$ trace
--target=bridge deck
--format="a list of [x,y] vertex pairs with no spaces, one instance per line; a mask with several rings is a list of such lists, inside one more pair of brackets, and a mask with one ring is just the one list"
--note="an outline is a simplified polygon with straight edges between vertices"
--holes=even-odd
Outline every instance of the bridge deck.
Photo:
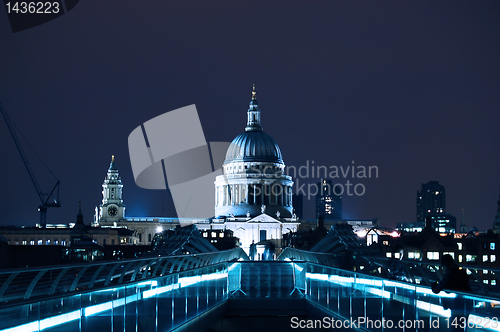
[[[170,274],[138,279],[95,289],[77,289],[66,294],[55,294],[51,297],[27,299],[23,301],[5,302],[0,310],[0,330],[9,331],[167,331],[171,330],[190,331],[196,325],[196,330],[217,331],[233,331],[236,325],[239,331],[258,331],[297,330],[292,327],[306,327],[311,332],[310,322],[324,321],[320,327],[333,327],[334,331],[355,328],[372,331],[440,331],[461,330],[460,325],[469,325],[466,331],[500,331],[497,319],[500,313],[500,300],[491,297],[462,293],[447,293],[433,294],[429,287],[385,279],[303,261],[266,261],[262,262],[240,261],[224,261],[203,267]],[[178,259],[179,264],[188,265],[196,259]],[[130,266],[135,271],[140,271],[135,267],[144,265],[135,263]],[[122,276],[128,264],[122,264]],[[101,275],[97,267],[92,275]],[[105,275],[115,275],[110,269]],[[154,261],[149,261],[150,267],[154,265]],[[142,271],[148,271],[147,265]],[[164,267],[172,266],[165,263]]]

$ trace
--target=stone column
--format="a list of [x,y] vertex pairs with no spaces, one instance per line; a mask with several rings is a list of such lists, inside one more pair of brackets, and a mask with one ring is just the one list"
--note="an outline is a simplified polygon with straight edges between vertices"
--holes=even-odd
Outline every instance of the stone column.
[[225,198],[225,204],[224,204],[225,206],[230,205],[229,202],[229,185],[225,185],[224,187],[225,195],[224,194]]
[[235,195],[234,185],[230,185],[230,190],[231,194],[230,198],[231,196],[231,201],[230,205],[234,205]]
[[256,205],[257,204],[256,199],[256,184],[252,184],[253,196],[253,205]]
[[219,188],[218,185],[215,189],[215,205],[217,208],[218,204],[219,192]]
[[282,185],[280,185],[280,201],[279,205],[283,206],[284,204],[285,206],[285,191],[286,187]]
[[235,189],[235,205],[238,205],[240,200],[240,186],[237,184],[234,185]]
[[282,205],[288,206],[288,186],[285,185],[283,188],[283,202],[284,204]]

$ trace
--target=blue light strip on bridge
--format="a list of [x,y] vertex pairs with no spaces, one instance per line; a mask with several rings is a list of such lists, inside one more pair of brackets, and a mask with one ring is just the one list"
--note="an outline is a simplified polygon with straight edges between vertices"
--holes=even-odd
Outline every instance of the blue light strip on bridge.
[[[442,292],[439,294],[435,294],[430,290],[426,288],[418,286],[419,287],[396,283],[393,281],[363,278],[357,277],[347,277],[317,273],[306,273],[306,278],[330,282],[336,284],[346,287],[352,287],[361,291],[365,291],[383,298],[390,299],[405,303],[410,303],[413,299],[381,289],[384,286],[391,286],[402,287],[407,289],[414,290],[418,293],[432,296],[440,298],[444,297],[449,298],[456,298],[456,294]],[[417,300],[416,303],[417,308],[444,317],[451,317],[451,310],[439,305],[434,304],[425,301]]]
[[[91,306],[63,314],[24,324],[3,330],[0,332],[34,332],[50,328],[77,320],[83,317],[89,317],[131,303],[144,299],[150,298],[157,295],[210,280],[223,279],[228,277],[228,272],[214,273],[200,276],[184,277],[179,277],[177,283],[166,286],[154,288],[146,291],[123,298]],[[135,286],[147,286],[156,287],[158,283],[156,279],[139,283]],[[101,290],[104,291],[109,291],[111,290]],[[117,289],[113,288],[111,291]]]

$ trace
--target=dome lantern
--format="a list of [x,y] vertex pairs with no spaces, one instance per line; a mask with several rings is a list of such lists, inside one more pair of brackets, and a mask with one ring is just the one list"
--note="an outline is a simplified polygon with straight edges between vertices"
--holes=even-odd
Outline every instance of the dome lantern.
[[245,129],[247,131],[262,131],[262,128],[260,120],[260,112],[256,98],[256,96],[255,83],[253,86],[252,97],[252,99],[249,104],[249,108],[247,112],[247,125]]

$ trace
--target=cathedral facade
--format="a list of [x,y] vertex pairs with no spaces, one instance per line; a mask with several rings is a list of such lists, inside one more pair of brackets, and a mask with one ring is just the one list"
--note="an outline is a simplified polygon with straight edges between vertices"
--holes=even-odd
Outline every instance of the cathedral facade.
[[291,177],[284,174],[285,165],[283,161],[281,151],[277,143],[263,131],[260,119],[260,112],[256,98],[256,93],[254,89],[247,113],[247,125],[244,132],[236,137],[231,143],[227,151],[225,160],[223,164],[223,175],[217,176],[215,183],[215,216],[249,216],[254,217],[264,212],[269,215],[274,215],[278,217],[289,218],[293,217],[292,192],[293,181]]
[[215,178],[215,197],[206,199],[215,199],[214,217],[205,219],[195,218],[186,218],[126,217],[122,194],[123,186],[113,157],[102,187],[103,203],[96,208],[93,226],[108,227],[123,227],[135,230],[139,239],[139,244],[150,244],[155,233],[167,229],[194,224],[202,231],[219,230],[232,230],[235,237],[239,237],[239,245],[249,254],[252,243],[256,244],[258,254],[262,254],[264,246],[271,243],[276,249],[276,255],[281,251],[283,234],[297,231],[299,221],[293,210],[292,194],[293,182],[291,177],[285,174],[285,166],[279,146],[262,128],[260,111],[254,86],[247,114],[247,124],[244,132],[236,137],[228,147],[222,168],[224,173]]
[[259,251],[267,244],[272,243],[279,254],[281,250],[283,234],[297,231],[299,223],[293,209],[292,194],[293,182],[291,177],[285,174],[285,166],[279,146],[269,135],[264,132],[261,122],[261,114],[257,100],[254,86],[251,99],[247,113],[247,124],[244,132],[236,137],[229,146],[223,166],[223,175],[216,176],[215,185],[215,216],[208,225],[199,225],[199,227],[209,227],[213,229],[231,229],[240,240],[240,246],[249,254],[251,244],[261,245]]

